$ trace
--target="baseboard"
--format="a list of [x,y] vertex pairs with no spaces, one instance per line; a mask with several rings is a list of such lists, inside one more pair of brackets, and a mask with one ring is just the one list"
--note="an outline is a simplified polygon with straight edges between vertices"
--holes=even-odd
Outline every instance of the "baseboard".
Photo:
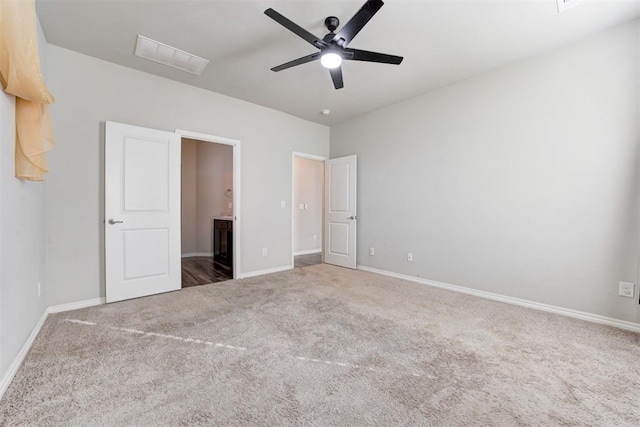
[[294,256],[304,255],[311,254],[321,253],[322,251],[322,249],[312,249],[310,250],[298,251],[294,252]]
[[0,400],[5,393],[22,363],[39,333],[48,316],[48,311],[46,308],[41,317],[35,326],[19,352],[14,359],[5,375],[0,381]]
[[72,303],[50,306],[48,309],[48,313],[56,313],[69,311],[99,305],[105,304],[105,298],[94,298],[96,299],[85,300]]
[[56,313],[79,309],[104,304],[105,302],[105,298],[96,298],[93,299],[58,305],[46,308],[38,322],[35,326],[19,352],[14,359],[7,372],[0,381],[0,399],[2,398],[34,342],[47,318],[50,313]]
[[594,323],[607,325],[634,332],[640,332],[640,324],[570,309],[536,302],[502,295],[431,280],[364,266],[358,264],[357,269],[386,276],[392,277],[426,285],[492,300],[525,307],[587,321]]
[[214,253],[210,252],[194,252],[192,253],[185,253],[181,255],[182,258],[199,257],[212,257]]
[[241,273],[240,276],[241,279],[247,278],[269,274],[293,269],[293,265],[286,265],[288,266],[284,266],[267,269],[254,271],[251,272]]

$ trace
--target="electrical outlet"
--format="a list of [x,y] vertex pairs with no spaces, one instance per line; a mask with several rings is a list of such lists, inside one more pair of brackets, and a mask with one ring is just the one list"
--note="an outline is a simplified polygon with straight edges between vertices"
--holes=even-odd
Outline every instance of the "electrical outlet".
[[41,284],[39,281],[37,284],[37,296],[40,297],[41,295]]
[[413,262],[413,255],[412,253],[408,253],[407,256],[407,261],[409,262]]
[[635,293],[635,287],[634,283],[626,282],[619,282],[619,296],[633,298]]
[[262,256],[267,256],[268,254],[268,250],[267,248],[263,248],[262,251]]
[[375,254],[375,249],[374,247],[370,247],[369,250],[369,254],[370,256],[374,256]]

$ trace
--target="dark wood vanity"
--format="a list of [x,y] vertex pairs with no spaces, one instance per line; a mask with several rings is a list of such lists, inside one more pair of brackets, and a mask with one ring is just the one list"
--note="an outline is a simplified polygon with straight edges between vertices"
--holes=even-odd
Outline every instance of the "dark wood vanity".
[[233,220],[229,219],[214,219],[213,234],[214,249],[213,254],[214,262],[223,267],[229,270],[232,275],[233,271]]

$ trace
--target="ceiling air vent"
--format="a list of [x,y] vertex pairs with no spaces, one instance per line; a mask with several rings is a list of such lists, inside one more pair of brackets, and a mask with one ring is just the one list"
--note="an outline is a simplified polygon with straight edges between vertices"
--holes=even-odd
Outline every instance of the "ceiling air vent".
[[209,61],[205,59],[176,48],[141,35],[138,35],[135,53],[136,56],[162,64],[196,75],[200,75]]
[[557,0],[557,2],[558,12],[561,13],[567,10],[579,5],[585,1],[586,0]]

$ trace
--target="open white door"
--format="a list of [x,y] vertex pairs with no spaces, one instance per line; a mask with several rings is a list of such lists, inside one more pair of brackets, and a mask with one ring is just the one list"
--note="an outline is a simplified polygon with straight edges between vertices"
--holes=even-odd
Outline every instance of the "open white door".
[[107,122],[105,148],[105,237],[106,301],[111,302],[181,289],[180,195],[181,157],[180,136],[174,133],[111,122]]
[[356,174],[357,160],[355,155],[341,158],[327,160],[325,170],[325,233],[324,262],[330,264],[356,269]]

